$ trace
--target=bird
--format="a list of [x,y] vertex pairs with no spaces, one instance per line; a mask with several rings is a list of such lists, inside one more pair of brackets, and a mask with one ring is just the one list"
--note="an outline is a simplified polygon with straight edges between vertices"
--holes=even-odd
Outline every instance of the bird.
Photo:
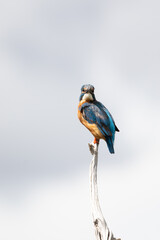
[[106,142],[110,153],[112,154],[115,153],[114,148],[115,131],[119,132],[119,130],[115,123],[115,122],[112,116],[106,107],[100,102],[96,100],[94,92],[95,89],[93,85],[89,84],[86,84],[81,87],[81,93],[79,98],[78,111],[78,117],[81,123],[91,132],[94,137],[94,139],[93,143],[95,144],[99,144],[99,140],[102,139]]

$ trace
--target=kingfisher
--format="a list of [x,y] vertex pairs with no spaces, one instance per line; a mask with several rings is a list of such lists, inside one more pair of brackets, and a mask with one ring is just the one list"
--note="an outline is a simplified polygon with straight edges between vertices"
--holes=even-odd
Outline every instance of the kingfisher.
[[81,123],[92,133],[94,137],[94,141],[92,142],[99,144],[99,140],[102,139],[106,142],[110,153],[114,154],[114,147],[115,131],[119,132],[119,130],[115,123],[115,122],[112,116],[108,110],[103,104],[96,100],[94,92],[94,88],[91,84],[87,84],[82,86],[79,100],[78,111],[78,117]]

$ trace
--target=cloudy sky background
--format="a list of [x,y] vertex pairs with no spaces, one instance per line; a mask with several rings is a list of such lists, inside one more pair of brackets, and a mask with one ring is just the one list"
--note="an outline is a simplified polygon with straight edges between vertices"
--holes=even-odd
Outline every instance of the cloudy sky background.
[[159,110],[160,98],[160,45],[160,20],[159,9],[160,5],[158,0],[111,1],[69,0],[50,1],[24,0],[5,0],[0,3],[0,63],[1,67],[0,76],[0,106],[1,111],[0,128],[1,132],[0,141],[0,240],[30,240],[37,239],[42,240],[61,239],[94,239],[94,233],[91,219],[88,174],[91,158],[87,144],[93,140],[92,135],[77,121],[77,107],[81,84],[90,83],[94,85],[97,99],[107,107],[113,115],[120,132],[116,134],[115,147],[116,155],[110,155],[105,142],[101,142],[99,150],[98,184],[101,207],[107,222],[116,237],[133,240],[137,239],[157,239],[160,234],[159,226],[160,204],[160,163],[159,128],[160,116]]

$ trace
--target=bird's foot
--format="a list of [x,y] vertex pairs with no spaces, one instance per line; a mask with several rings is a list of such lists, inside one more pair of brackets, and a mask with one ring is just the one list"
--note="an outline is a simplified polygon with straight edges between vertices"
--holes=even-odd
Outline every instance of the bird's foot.
[[96,144],[96,143],[99,144],[99,139],[94,138],[94,139],[93,143]]

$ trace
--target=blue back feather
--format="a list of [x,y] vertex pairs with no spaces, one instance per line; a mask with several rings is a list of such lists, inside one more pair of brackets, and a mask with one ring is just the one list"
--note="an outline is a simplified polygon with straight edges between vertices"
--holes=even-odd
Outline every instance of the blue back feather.
[[100,102],[94,101],[93,103],[89,103],[87,102],[81,105],[79,109],[82,113],[84,118],[91,124],[96,124],[99,129],[105,138],[107,144],[109,149],[110,153],[114,153],[114,146],[113,148],[115,133],[115,124],[113,119],[110,113],[109,112]]
[[112,133],[112,140],[114,143],[115,131],[115,123],[112,116],[106,107],[101,103],[97,101],[96,101],[93,103],[103,111],[105,112],[109,119],[109,126],[110,130]]

